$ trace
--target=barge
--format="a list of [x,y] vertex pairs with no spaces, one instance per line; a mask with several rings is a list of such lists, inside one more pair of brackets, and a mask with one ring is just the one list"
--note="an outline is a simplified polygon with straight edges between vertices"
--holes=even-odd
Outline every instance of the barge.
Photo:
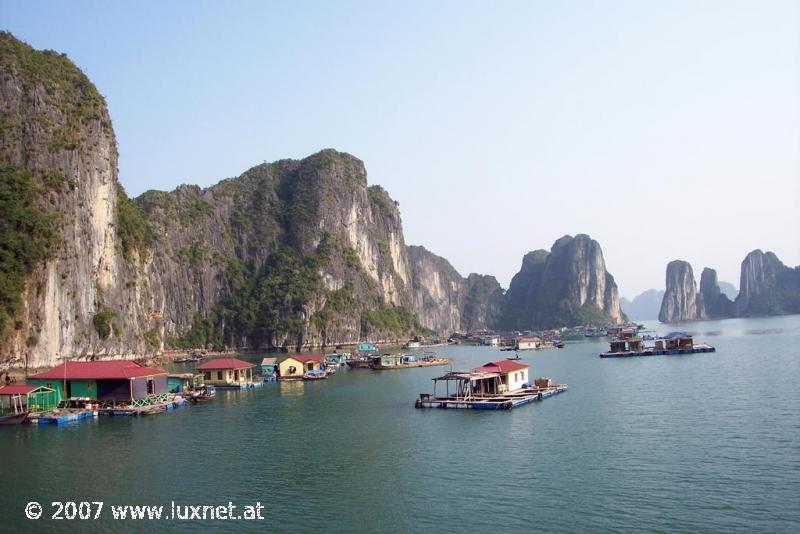
[[665,355],[679,355],[715,352],[715,347],[706,343],[695,343],[692,335],[682,332],[672,332],[662,337],[656,338],[652,346],[644,346],[644,339],[638,336],[636,331],[632,329],[621,330],[618,335],[610,340],[610,350],[600,354],[600,358],[618,358]]
[[[554,384],[550,378],[537,378],[531,386],[529,379],[529,366],[508,359],[491,362],[467,372],[453,371],[434,379],[434,390],[432,394],[421,393],[415,404],[415,408],[450,408],[484,410],[508,410],[567,391],[568,386],[564,384]],[[446,391],[444,396],[437,396],[436,391],[438,382],[445,382]]]

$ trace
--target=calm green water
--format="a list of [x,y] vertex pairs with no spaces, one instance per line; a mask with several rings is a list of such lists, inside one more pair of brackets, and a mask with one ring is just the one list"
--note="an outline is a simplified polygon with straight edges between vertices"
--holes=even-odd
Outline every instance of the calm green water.
[[[420,392],[431,390],[430,378],[446,368],[383,372],[346,370],[321,383],[282,383],[247,392],[221,392],[213,403],[146,418],[104,418],[67,427],[0,428],[0,530],[185,530],[202,527],[224,530],[439,532],[456,530],[526,532],[536,529],[556,531],[721,531],[798,532],[800,517],[800,316],[773,318],[694,323],[682,327],[717,346],[716,354],[610,360],[597,358],[605,341],[576,342],[563,349],[524,354],[537,376],[549,376],[572,387],[567,393],[508,412],[474,412],[466,410],[415,410],[412,403]],[[50,501],[103,501],[108,504],[252,504],[259,500],[266,505],[264,521],[192,522],[112,520],[106,508],[101,521],[30,521],[22,510],[32,499],[43,503],[48,516]],[[449,347],[440,351],[465,369],[508,354],[481,347]]]

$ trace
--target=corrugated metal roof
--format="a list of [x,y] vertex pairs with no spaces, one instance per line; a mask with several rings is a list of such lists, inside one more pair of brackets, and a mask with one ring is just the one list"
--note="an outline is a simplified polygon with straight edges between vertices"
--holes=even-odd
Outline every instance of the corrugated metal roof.
[[31,379],[67,380],[80,379],[94,380],[103,379],[127,379],[148,376],[167,374],[167,370],[146,367],[130,360],[115,360],[113,361],[104,361],[84,362],[68,361],[48,371],[29,377]]
[[239,369],[253,367],[256,365],[236,358],[217,358],[219,359],[214,359],[197,366],[197,370],[207,370],[230,369]]
[[500,360],[498,361],[490,362],[474,369],[473,372],[502,373],[502,374],[528,369],[529,366],[509,360]]
[[324,363],[324,356],[320,355],[292,355],[287,358],[291,358],[302,363],[306,363],[312,361],[321,362],[319,363]]
[[41,386],[23,384],[19,385],[7,385],[0,388],[0,396],[7,396],[20,394],[21,395],[25,395],[40,388]]

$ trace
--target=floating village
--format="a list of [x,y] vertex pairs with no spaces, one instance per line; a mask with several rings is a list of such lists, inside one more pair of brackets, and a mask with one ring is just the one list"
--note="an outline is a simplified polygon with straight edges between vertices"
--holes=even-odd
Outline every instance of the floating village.
[[[162,414],[179,407],[214,401],[218,390],[244,390],[263,387],[282,381],[320,381],[346,370],[394,371],[428,367],[446,366],[450,369],[433,379],[432,392],[420,394],[413,404],[417,408],[451,408],[481,410],[508,410],[567,391],[568,385],[556,383],[548,377],[532,378],[530,365],[522,362],[520,352],[563,348],[567,342],[585,338],[609,337],[609,350],[600,354],[601,358],[624,358],[642,356],[681,355],[716,351],[712,345],[694,342],[692,334],[676,331],[660,337],[648,335],[641,324],[603,327],[581,327],[540,332],[517,332],[504,336],[487,331],[454,334],[446,341],[435,340],[429,343],[419,337],[409,340],[398,350],[381,351],[376,344],[361,342],[348,353],[341,350],[326,354],[292,354],[264,357],[260,365],[234,357],[211,358],[199,351],[168,360],[171,364],[196,366],[192,372],[173,373],[132,360],[68,360],[49,370],[25,376],[24,383],[17,383],[6,374],[5,385],[0,386],[0,425],[32,424],[62,425],[100,416],[124,417]],[[447,344],[465,344],[494,347],[501,351],[514,351],[514,356],[493,360],[469,370],[454,370],[452,359],[440,357],[434,349]]]

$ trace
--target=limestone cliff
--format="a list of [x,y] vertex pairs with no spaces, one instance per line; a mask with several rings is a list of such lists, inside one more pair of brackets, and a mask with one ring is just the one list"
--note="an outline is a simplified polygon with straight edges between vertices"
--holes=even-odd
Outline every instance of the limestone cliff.
[[666,276],[666,288],[659,314],[659,322],[675,322],[700,319],[704,317],[703,309],[698,310],[697,303],[698,298],[696,284],[692,268],[688,262],[680,260],[674,260],[667,265]]
[[423,247],[412,246],[408,248],[414,299],[413,309],[416,311],[422,325],[436,331],[443,332],[466,331],[494,327],[498,321],[503,291],[500,285],[494,277],[472,273],[464,279],[447,260],[430,252]]
[[705,317],[709,319],[716,319],[729,318],[735,316],[735,309],[734,304],[722,291],[719,284],[716,271],[714,269],[704,268],[701,275],[700,289],[699,293],[698,308],[702,307]]
[[36,366],[54,363],[60,358],[91,354],[115,354],[139,352],[149,349],[142,333],[156,327],[150,316],[152,293],[148,280],[149,260],[145,257],[129,263],[123,256],[123,245],[116,228],[118,211],[117,152],[114,134],[104,100],[91,83],[64,55],[52,51],[38,52],[6,33],[0,33],[0,161],[4,169],[4,185],[8,185],[11,174],[30,177],[37,208],[54,219],[52,247],[47,256],[24,272],[24,286],[18,296],[20,306],[12,306],[13,327],[5,329],[0,354],[26,358],[29,365]]
[[740,316],[756,316],[800,313],[800,265],[794,268],[785,266],[774,253],[755,250],[747,255],[741,265],[740,291],[735,301],[736,313]]
[[502,324],[507,328],[516,329],[538,328],[590,323],[619,323],[624,318],[620,308],[617,286],[613,278],[606,270],[603,254],[599,244],[586,235],[580,234],[574,237],[566,235],[555,242],[550,251],[538,250],[525,255],[521,269],[513,278],[503,304]]
[[0,172],[0,205],[8,211],[0,226],[0,327],[4,334],[0,354],[33,367],[55,364],[61,359],[93,355],[137,356],[158,354],[166,348],[227,347],[247,348],[294,347],[401,338],[430,329],[445,334],[466,324],[483,326],[495,319],[502,290],[493,278],[473,275],[464,280],[444,259],[405,245],[399,207],[380,186],[368,186],[364,163],[350,155],[327,149],[302,160],[286,160],[260,165],[206,189],[186,185],[171,192],[149,191],[131,202],[117,182],[117,147],[105,101],[84,74],[61,53],[37,51],[6,33],[0,34]]

